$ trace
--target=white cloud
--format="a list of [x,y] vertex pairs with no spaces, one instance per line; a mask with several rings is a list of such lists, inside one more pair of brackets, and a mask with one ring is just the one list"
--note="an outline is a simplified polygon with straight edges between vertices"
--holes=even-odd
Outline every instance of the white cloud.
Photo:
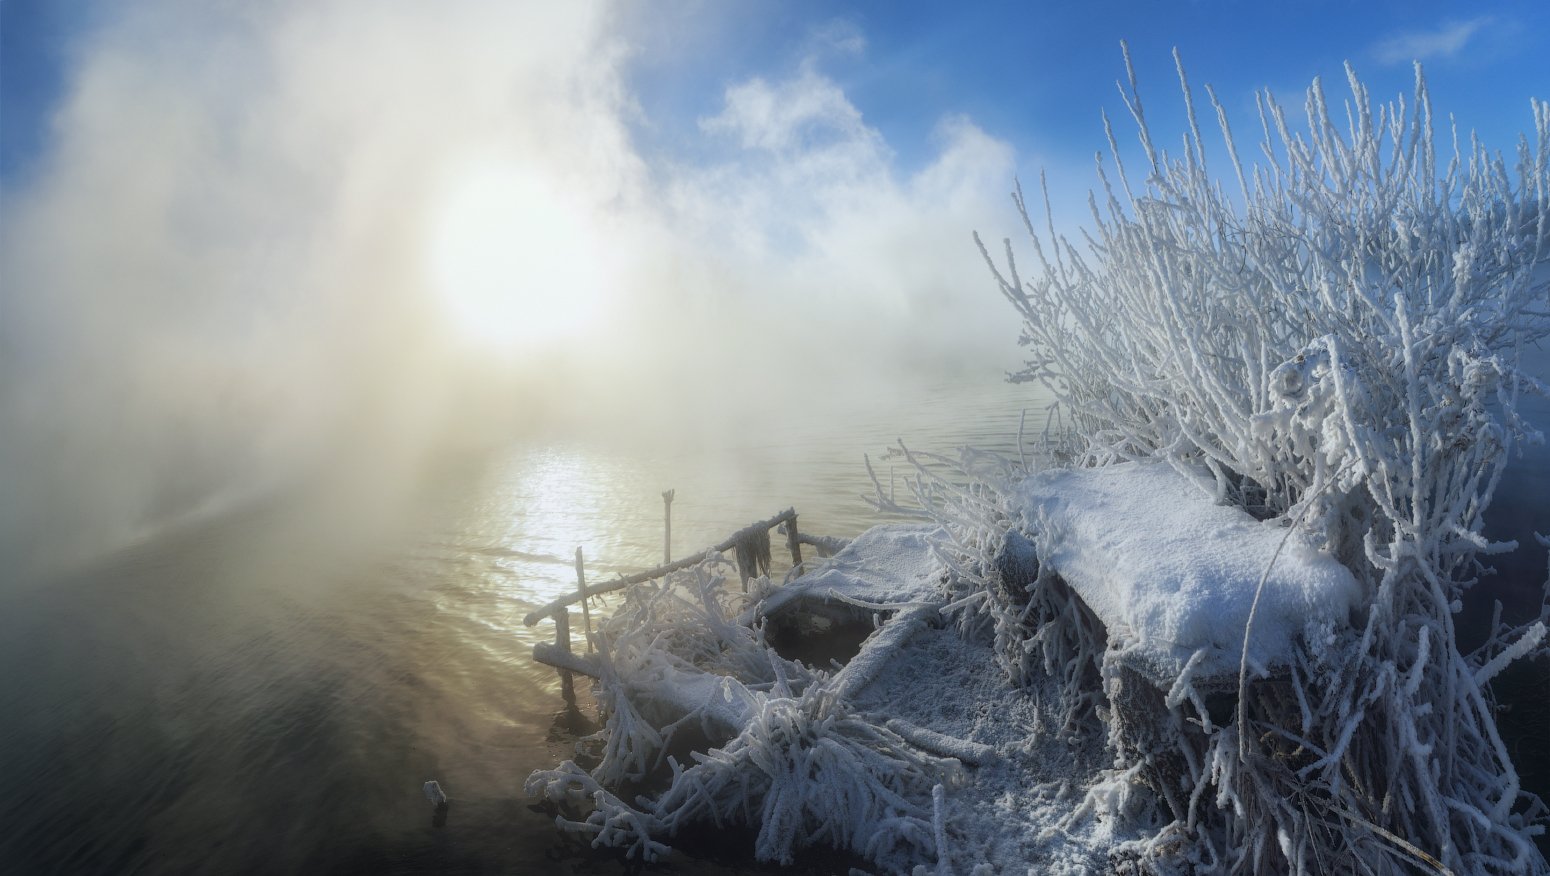
[[454,380],[444,338],[424,329],[440,318],[420,265],[424,227],[440,190],[466,161],[492,152],[515,164],[536,167],[592,210],[637,198],[641,172],[623,124],[619,57],[600,7],[353,2],[199,6],[164,1],[125,7],[85,44],[54,122],[51,152],[24,189],[6,193],[0,251],[5,270],[0,319],[0,555],[45,563],[116,544],[224,494],[296,474],[349,444],[353,461],[376,455],[387,468],[406,465],[433,436],[425,423],[442,417]]
[[829,53],[844,56],[862,56],[868,47],[864,32],[854,23],[844,19],[834,19],[813,29],[809,38],[810,53],[815,55]]
[[[865,350],[880,368],[892,367],[903,348],[972,360],[985,348],[971,340],[1010,323],[994,295],[985,294],[984,271],[969,237],[973,227],[1015,228],[1006,195],[1015,170],[1013,149],[960,116],[942,120],[936,128],[934,159],[913,173],[897,169],[894,151],[835,82],[809,61],[783,80],[754,79],[728,88],[722,113],[701,122],[706,132],[727,138],[739,147],[721,165],[687,170],[674,179],[669,200],[683,236],[696,241],[695,248],[737,264],[753,297],[773,302],[771,310],[805,314],[835,327],[831,334],[809,326],[804,334],[823,336],[825,349]],[[1014,332],[1008,327],[1005,352],[1012,359]]]
[[1487,16],[1463,21],[1447,22],[1432,30],[1410,31],[1391,35],[1377,42],[1371,51],[1374,57],[1381,63],[1390,65],[1452,58],[1462,51],[1472,38],[1491,23],[1491,17]]
[[881,137],[863,123],[861,115],[837,84],[820,74],[808,62],[795,78],[773,85],[761,77],[727,88],[724,108],[719,114],[700,120],[700,126],[705,132],[731,134],[738,138],[743,148],[785,153],[824,150],[839,145],[848,145],[879,153],[883,150]]

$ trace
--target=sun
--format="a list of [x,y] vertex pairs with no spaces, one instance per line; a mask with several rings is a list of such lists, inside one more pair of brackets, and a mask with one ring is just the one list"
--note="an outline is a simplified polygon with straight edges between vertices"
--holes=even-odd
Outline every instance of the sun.
[[489,350],[515,353],[570,344],[582,338],[601,318],[608,281],[600,218],[546,175],[514,164],[480,163],[455,174],[431,216],[428,253],[428,276],[450,323],[461,337]]

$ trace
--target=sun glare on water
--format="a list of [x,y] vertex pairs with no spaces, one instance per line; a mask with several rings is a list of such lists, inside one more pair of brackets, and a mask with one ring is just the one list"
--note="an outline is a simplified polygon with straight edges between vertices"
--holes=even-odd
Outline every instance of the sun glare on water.
[[555,347],[577,339],[599,318],[607,281],[597,220],[577,199],[543,176],[515,165],[481,164],[455,176],[432,217],[428,254],[429,278],[444,307],[450,323],[463,338],[491,350],[513,353]]

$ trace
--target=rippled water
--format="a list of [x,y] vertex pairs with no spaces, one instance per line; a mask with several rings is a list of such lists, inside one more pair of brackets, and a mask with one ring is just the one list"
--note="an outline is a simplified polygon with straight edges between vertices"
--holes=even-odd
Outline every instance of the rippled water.
[[[593,578],[655,565],[662,557],[662,490],[673,487],[674,556],[683,556],[754,520],[795,505],[803,531],[853,536],[878,519],[858,496],[871,490],[861,454],[877,456],[901,435],[919,449],[970,443],[1011,451],[1021,408],[1041,405],[1036,394],[989,380],[916,387],[903,397],[870,398],[745,424],[741,440],[705,441],[691,425],[668,440],[633,440],[625,428],[611,440],[522,445],[479,464],[449,464],[421,489],[419,514],[389,539],[340,540],[307,495],[288,496],[121,553],[88,571],[0,605],[0,872],[146,873],[401,872],[619,872],[622,865],[559,839],[548,817],[530,809],[520,787],[528,772],[570,756],[576,737],[590,731],[589,710],[567,708],[555,673],[531,661],[531,645],[552,638],[552,626],[523,627],[522,615],[574,586],[574,550],[582,546]],[[1513,525],[1544,517],[1541,487],[1550,469],[1542,460],[1519,469],[1502,506]],[[437,778],[454,800],[444,826],[436,827],[419,787]],[[1528,592],[1543,576],[1543,562],[1532,558],[1497,587],[1502,593]],[[675,863],[680,872],[746,872],[748,862],[711,856]],[[1529,708],[1516,740],[1540,738],[1545,724]]]

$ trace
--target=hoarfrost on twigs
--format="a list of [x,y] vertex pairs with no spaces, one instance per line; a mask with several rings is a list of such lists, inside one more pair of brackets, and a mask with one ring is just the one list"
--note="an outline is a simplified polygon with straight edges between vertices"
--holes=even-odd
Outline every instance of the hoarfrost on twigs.
[[[1458,651],[1454,617],[1489,554],[1508,549],[1481,536],[1482,517],[1515,447],[1540,436],[1518,414],[1519,395],[1546,389],[1516,366],[1518,350],[1550,332],[1545,262],[1550,233],[1550,105],[1532,103],[1533,135],[1520,141],[1512,167],[1473,138],[1451,156],[1434,151],[1434,117],[1419,65],[1412,97],[1378,106],[1348,66],[1349,96],[1339,125],[1320,82],[1310,87],[1300,127],[1269,92],[1259,96],[1263,162],[1243,165],[1224,108],[1207,88],[1236,187],[1230,191],[1211,171],[1192,92],[1179,65],[1187,123],[1181,154],[1162,151],[1148,129],[1127,48],[1123,94],[1141,135],[1142,181],[1131,178],[1110,127],[1085,250],[1053,233],[1035,233],[1021,188],[1013,195],[1030,233],[1036,270],[1021,272],[1009,240],[1000,263],[979,243],[1001,292],[1020,314],[1030,358],[1019,378],[1046,382],[1073,429],[1068,462],[1082,467],[1143,460],[1210,474],[1210,495],[1259,517],[1295,526],[1354,573],[1362,594],[1347,623],[1310,622],[1284,673],[1241,685],[1236,719],[1213,730],[1209,696],[1195,682],[1170,693],[1164,728],[1125,727],[1121,703],[1108,713],[1117,759],[1159,797],[1152,816],[1172,825],[1135,850],[1147,868],[1269,873],[1317,871],[1338,859],[1360,872],[1390,872],[1402,861],[1442,871],[1514,873],[1547,869],[1530,838],[1547,816],[1543,802],[1523,792],[1496,728],[1488,681],[1506,662],[1544,651],[1541,617],[1514,627],[1497,624],[1485,645],[1468,656]],[[1020,641],[1039,641],[1047,662],[1076,652],[1051,648],[1048,602],[1020,639],[1000,600],[977,603],[1007,634],[1003,652],[1019,672]],[[1107,691],[1139,703],[1121,662],[1104,659]],[[1057,545],[1060,537],[1030,520],[1033,538]]]

